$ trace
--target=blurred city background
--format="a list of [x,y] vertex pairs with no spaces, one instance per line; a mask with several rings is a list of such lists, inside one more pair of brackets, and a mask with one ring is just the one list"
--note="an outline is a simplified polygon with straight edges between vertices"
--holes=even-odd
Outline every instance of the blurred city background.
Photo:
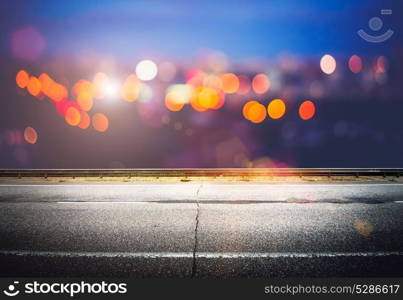
[[[403,167],[403,20],[402,5],[398,1],[304,0],[265,1],[261,0],[235,1],[145,1],[34,1],[3,1],[0,5],[0,91],[0,168],[134,168],[329,167]],[[372,43],[364,40],[356,33],[361,29],[374,36],[393,30],[393,36],[381,43]],[[382,9],[390,9],[390,13],[382,14]]]

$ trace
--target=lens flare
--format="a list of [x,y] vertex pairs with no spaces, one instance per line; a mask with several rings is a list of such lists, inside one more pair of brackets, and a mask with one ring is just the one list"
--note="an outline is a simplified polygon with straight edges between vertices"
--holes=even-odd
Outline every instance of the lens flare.
[[102,72],[99,72],[95,74],[93,79],[92,81],[93,93],[94,99],[98,99],[97,100],[104,98],[105,94],[105,87],[108,83],[109,79],[107,75],[106,74]]
[[140,83],[137,78],[135,74],[130,74],[125,81],[122,87],[121,94],[122,98],[128,102],[132,102],[136,101],[139,97],[140,93]]

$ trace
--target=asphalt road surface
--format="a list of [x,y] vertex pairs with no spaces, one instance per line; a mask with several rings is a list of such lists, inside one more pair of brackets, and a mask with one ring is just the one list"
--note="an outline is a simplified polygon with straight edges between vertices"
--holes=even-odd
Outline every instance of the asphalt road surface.
[[20,183],[0,183],[0,276],[77,276],[190,277],[226,278],[231,277],[272,277],[403,276],[403,183],[277,183],[273,184],[188,182],[168,183],[36,183],[24,182]]

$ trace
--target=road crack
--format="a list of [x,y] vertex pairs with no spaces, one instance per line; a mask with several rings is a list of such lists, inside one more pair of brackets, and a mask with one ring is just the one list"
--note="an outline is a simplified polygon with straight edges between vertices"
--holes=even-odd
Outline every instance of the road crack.
[[200,184],[200,185],[196,193],[196,212],[195,223],[194,238],[193,257],[192,269],[191,278],[193,278],[196,276],[197,272],[197,257],[196,257],[198,249],[198,233],[199,221],[200,209],[200,205],[198,197],[203,184]]

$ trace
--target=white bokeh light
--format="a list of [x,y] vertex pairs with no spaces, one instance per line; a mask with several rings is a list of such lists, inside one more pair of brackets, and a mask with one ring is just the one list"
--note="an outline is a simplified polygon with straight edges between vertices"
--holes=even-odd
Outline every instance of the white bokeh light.
[[336,69],[337,64],[335,58],[332,56],[328,54],[326,54],[321,58],[320,63],[321,70],[326,74],[329,75],[333,73]]
[[157,66],[153,61],[149,60],[142,60],[137,64],[136,69],[136,74],[139,79],[145,81],[149,81],[155,78],[158,72],[158,70]]

